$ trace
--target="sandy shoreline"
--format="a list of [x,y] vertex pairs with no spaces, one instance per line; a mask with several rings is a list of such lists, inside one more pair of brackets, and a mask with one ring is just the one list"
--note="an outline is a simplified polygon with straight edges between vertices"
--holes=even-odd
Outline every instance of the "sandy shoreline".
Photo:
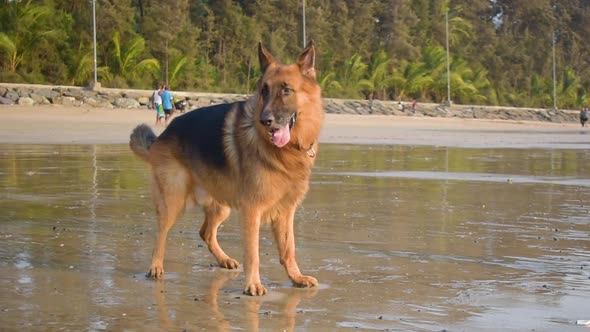
[[[540,148],[585,149],[590,148],[590,128],[581,128],[578,124],[567,123],[561,124],[541,122],[535,122],[446,118],[386,116],[378,115],[343,115],[327,114],[320,141],[326,143],[421,145],[485,148]],[[0,143],[19,144],[120,144],[128,142],[129,133],[137,124],[144,123],[154,126],[154,114],[150,110],[128,109],[106,109],[48,105],[50,106],[0,106]],[[158,127],[156,131],[161,132],[162,128]]]

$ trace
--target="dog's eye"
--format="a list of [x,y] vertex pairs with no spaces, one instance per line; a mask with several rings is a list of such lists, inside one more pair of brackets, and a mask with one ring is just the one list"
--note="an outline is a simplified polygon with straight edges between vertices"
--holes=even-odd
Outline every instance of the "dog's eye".
[[264,99],[265,98],[268,96],[269,92],[269,88],[267,84],[265,83],[262,88],[261,93]]
[[282,95],[284,96],[288,96],[292,94],[293,94],[294,90],[291,88],[287,87],[283,87],[282,90]]

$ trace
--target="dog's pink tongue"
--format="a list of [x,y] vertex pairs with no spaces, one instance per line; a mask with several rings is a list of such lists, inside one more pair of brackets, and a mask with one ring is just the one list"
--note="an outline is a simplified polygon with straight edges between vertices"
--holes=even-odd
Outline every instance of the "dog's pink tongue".
[[290,133],[289,126],[285,126],[275,131],[272,134],[272,143],[278,147],[282,147],[286,145],[290,140]]

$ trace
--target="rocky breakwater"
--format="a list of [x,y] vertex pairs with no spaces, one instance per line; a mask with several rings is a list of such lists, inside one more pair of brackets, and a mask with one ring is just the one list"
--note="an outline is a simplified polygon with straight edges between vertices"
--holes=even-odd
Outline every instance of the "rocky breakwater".
[[454,105],[450,107],[438,104],[428,103],[418,103],[416,110],[412,110],[410,102],[401,103],[392,101],[379,101],[330,99],[326,98],[324,101],[325,108],[327,113],[343,114],[353,114],[368,115],[375,114],[405,116],[444,117],[448,118],[452,117],[470,119],[489,119],[523,121],[542,121],[559,123],[572,122],[579,122],[579,116],[577,111],[569,110],[557,110],[492,106],[462,105]]
[[[324,107],[327,113],[341,114],[414,116],[437,117],[451,117],[481,119],[492,119],[522,121],[541,121],[561,123],[568,122],[578,122],[578,112],[570,110],[558,110],[488,106],[455,105],[448,107],[439,104],[425,103],[418,103],[415,112],[411,108],[411,103],[407,102],[400,105],[397,101],[359,100],[353,100],[324,98]],[[17,105],[55,105],[125,109],[132,108],[139,109],[143,108],[147,110],[150,106],[149,101],[152,91],[147,90],[113,89],[104,88],[94,91],[79,87],[35,85],[0,83],[0,104]],[[222,94],[173,91],[174,96],[180,99],[187,97],[190,109],[216,104],[245,100],[249,95],[237,94]]]
[[[0,83],[0,104],[9,105],[56,105],[118,109],[150,109],[150,98],[153,92],[149,90],[118,89],[102,88],[95,91],[80,87],[64,86],[30,85],[22,84]],[[208,94],[189,92],[173,92],[174,96],[179,99],[188,98],[189,106],[193,108],[246,99],[247,95],[218,94],[212,93]]]
[[0,84],[0,104],[33,105],[37,105],[41,106],[46,105],[83,106],[110,108],[134,108],[147,107],[149,99],[149,92],[144,93],[131,91],[128,93],[119,91],[115,92],[106,89],[98,91],[93,91],[77,87],[51,86],[18,85],[14,84]]

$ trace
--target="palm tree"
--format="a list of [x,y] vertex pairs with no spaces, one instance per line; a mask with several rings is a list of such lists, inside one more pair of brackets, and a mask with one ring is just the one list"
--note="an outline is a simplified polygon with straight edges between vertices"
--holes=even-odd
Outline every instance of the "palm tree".
[[145,41],[142,37],[138,36],[133,37],[125,47],[122,47],[119,33],[117,30],[113,35],[111,43],[111,61],[114,65],[109,65],[107,70],[102,73],[102,78],[107,84],[144,87],[151,86],[151,82],[146,82],[145,76],[151,76],[152,79],[156,77],[161,65],[158,60],[154,58],[148,58],[139,60],[145,49]]
[[[445,50],[441,47],[425,47],[423,51],[421,58],[413,62],[404,61],[393,71],[390,84],[399,99],[405,99],[409,97],[418,97],[423,100],[432,100],[440,103],[446,98],[447,80]],[[461,102],[474,102],[479,103],[491,99],[497,102],[485,69],[481,68],[474,70],[462,59],[458,58],[451,61],[451,77],[452,95]]]
[[426,99],[426,95],[429,88],[432,84],[433,80],[425,66],[424,63],[419,60],[414,62],[410,62],[405,60],[400,63],[400,65],[393,70],[391,81],[391,86],[396,99],[407,99],[411,96]]
[[342,91],[345,97],[358,97],[363,88],[360,83],[367,71],[367,65],[363,62],[362,58],[359,54],[355,54],[346,61],[339,75],[338,80],[342,87]]
[[477,93],[471,96],[467,96],[466,101],[482,104],[484,103],[494,105],[498,105],[498,97],[495,91],[492,87],[492,84],[488,77],[488,72],[483,66],[471,71],[470,75],[465,79],[474,86],[477,91]]
[[577,76],[575,71],[571,68],[566,68],[562,74],[562,78],[561,82],[559,82],[557,91],[558,95],[558,102],[559,100],[562,107],[575,107],[583,105],[581,103],[585,98],[585,90],[582,85],[580,80]]
[[0,33],[0,49],[7,55],[8,61],[7,60],[8,67],[8,71],[15,72],[17,68],[23,60],[25,53],[20,51],[16,41],[5,33]]
[[323,91],[323,95],[331,97],[335,96],[342,91],[343,87],[336,79],[336,74],[333,70],[325,73],[321,73],[318,78],[318,82]]
[[534,74],[531,81],[530,93],[527,99],[529,102],[524,106],[537,107],[549,107],[553,105],[552,85],[552,81],[549,79],[544,79],[540,74]]
[[93,72],[93,56],[92,51],[84,49],[83,47],[80,47],[77,52],[75,69],[71,80],[71,84],[76,85],[81,85],[88,82],[92,76]]
[[446,58],[446,50],[442,47],[427,47],[423,49],[422,60],[424,64],[424,70],[429,72],[432,79],[431,85],[426,87],[435,97],[435,101],[443,101],[447,87]]
[[174,86],[172,85],[176,85],[177,81],[181,79],[183,69],[185,68],[188,62],[188,58],[185,56],[177,56],[172,59],[171,64],[172,71],[169,74],[169,85]]
[[[454,59],[451,64],[451,92],[453,100],[454,100],[460,103],[464,103],[469,100],[485,99],[485,97],[481,96],[478,90],[470,79],[473,75],[473,71],[469,66],[467,62],[461,59]],[[446,75],[444,75],[445,79],[445,82],[438,84],[440,97],[442,102],[447,88],[446,84]]]
[[364,79],[360,80],[359,85],[363,90],[366,99],[372,100],[377,96],[378,99],[385,99],[387,93],[386,91],[392,84],[393,80],[391,74],[391,59],[389,59],[385,50],[381,49],[375,54],[369,67],[369,71]]
[[32,51],[38,45],[41,40],[56,36],[57,30],[47,28],[44,24],[44,18],[51,16],[52,11],[51,7],[35,5],[30,0],[24,4],[19,4],[11,14],[14,27],[13,31],[4,32],[0,32],[0,54],[5,52],[7,59],[7,69],[11,72],[16,72],[18,68]]

